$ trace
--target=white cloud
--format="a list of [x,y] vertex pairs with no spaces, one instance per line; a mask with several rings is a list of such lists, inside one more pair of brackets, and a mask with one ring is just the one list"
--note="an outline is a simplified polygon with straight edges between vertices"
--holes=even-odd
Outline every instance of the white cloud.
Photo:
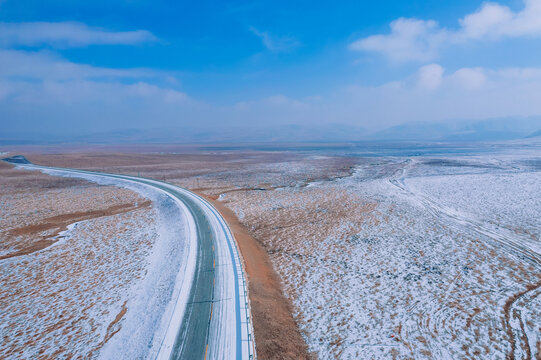
[[502,38],[523,37],[541,37],[541,0],[525,0],[525,7],[520,11],[515,13],[507,7],[491,2],[486,3],[477,11],[459,20],[459,28],[454,30],[440,27],[435,21],[401,18],[390,23],[390,33],[375,35],[360,39],[350,44],[350,48],[355,50],[381,53],[392,61],[428,61],[436,58],[441,47],[445,45],[458,44],[475,40],[497,40]]
[[455,119],[483,119],[495,117],[528,116],[541,115],[541,68],[508,69],[490,70],[482,68],[462,68],[455,70],[447,70],[438,64],[431,64],[420,68],[413,74],[399,81],[394,81],[378,86],[350,86],[333,92],[314,101],[305,98],[295,99],[281,94],[257,100],[237,103],[233,106],[220,109],[221,118],[236,123],[242,123],[255,126],[260,123],[265,124],[287,123],[322,124],[337,122],[356,125],[374,130],[406,122],[419,121],[433,122]]
[[157,106],[165,104],[186,104],[191,101],[185,93],[172,89],[163,88],[149,83],[141,82],[130,84],[114,81],[103,82],[80,79],[65,81],[56,81],[30,82],[0,79],[0,101],[7,101],[12,103],[25,104],[29,106],[42,105],[50,106],[52,110],[62,112],[62,106],[75,106],[95,104],[102,106],[106,104],[123,104],[126,111],[135,102],[150,102]]
[[484,85],[486,81],[486,77],[484,69],[480,68],[463,68],[456,71],[450,78],[455,81],[460,85],[467,89],[479,89]]
[[0,52],[0,118],[6,127],[13,118],[12,123],[20,128],[35,127],[44,130],[67,126],[87,127],[95,129],[131,126],[151,127],[188,125],[203,130],[221,124],[257,127],[272,124],[317,124],[337,122],[375,129],[410,121],[439,121],[449,119],[482,119],[492,117],[541,115],[541,68],[510,68],[495,70],[479,68],[462,68],[455,71],[445,70],[441,65],[431,64],[421,67],[410,76],[402,80],[371,87],[354,86],[314,98],[296,99],[280,94],[256,100],[240,102],[225,107],[196,101],[183,92],[173,88],[165,75],[143,69],[119,70],[72,63],[50,53],[5,50]]
[[499,71],[499,75],[503,78],[513,79],[530,80],[541,80],[541,68],[508,68]]
[[438,24],[434,21],[427,21],[412,19],[401,18],[390,23],[391,33],[387,35],[375,35],[355,41],[350,46],[351,50],[380,52],[386,54],[392,61],[402,61],[417,60],[424,61],[434,58],[441,43],[445,38],[445,33],[438,28]]
[[59,80],[89,78],[140,78],[159,77],[160,73],[147,69],[114,69],[74,63],[66,60],[53,53],[45,51],[36,52],[15,50],[4,50],[0,49],[0,77],[35,79],[54,79]]
[[48,133],[69,133],[100,132],[118,128],[136,128],[141,129],[174,125],[190,118],[197,110],[198,104],[181,92],[142,82],[128,84],[118,81],[103,82],[84,80],[30,82],[0,79],[0,122],[4,128],[13,131],[23,131],[30,128],[34,131]]
[[248,28],[252,33],[260,38],[263,44],[269,51],[274,52],[286,52],[292,50],[300,45],[299,41],[292,37],[286,36],[280,36],[282,37],[272,35],[268,32],[264,31],[260,31],[253,27]]
[[63,103],[100,101],[107,102],[130,98],[151,99],[168,103],[177,103],[189,100],[183,92],[149,83],[149,81],[170,83],[169,75],[146,69],[114,69],[74,63],[48,52],[33,52],[14,50],[0,50],[0,99],[10,99],[16,102],[33,103]]
[[484,4],[479,11],[468,15],[460,20],[461,30],[461,34],[457,34],[466,38],[478,39],[486,37],[491,38],[509,37],[530,36],[541,36],[541,0],[525,0],[525,7],[521,12],[513,13],[508,7],[489,2]]
[[359,86],[351,87],[334,99],[337,117],[347,119],[362,119],[366,127],[380,128],[406,122],[419,121],[433,122],[455,119],[483,119],[496,117],[535,116],[541,115],[541,68],[487,70],[482,68],[463,68],[448,73],[433,64],[418,70],[413,78],[407,78],[401,81],[373,87],[365,87]]
[[436,64],[430,64],[420,68],[417,75],[418,77],[418,85],[422,88],[430,89],[434,89],[440,86],[442,82],[444,70],[440,65]]
[[495,37],[499,31],[498,27],[505,23],[509,23],[513,17],[513,14],[508,7],[493,3],[485,3],[479,11],[468,15],[459,21],[462,28],[461,30],[465,38],[481,38],[486,36]]
[[188,96],[184,93],[171,89],[158,87],[158,86],[142,82],[137,83],[128,85],[125,85],[126,94],[132,96],[140,97],[145,98],[155,98],[160,99],[166,103],[181,103],[188,100]]
[[133,45],[148,42],[158,41],[156,37],[148,31],[144,30],[117,32],[95,27],[90,27],[85,24],[77,22],[34,22],[12,23],[1,22],[0,25],[0,46],[6,47],[23,46],[34,46],[47,45],[59,47],[81,47],[91,45],[114,45],[112,44]]

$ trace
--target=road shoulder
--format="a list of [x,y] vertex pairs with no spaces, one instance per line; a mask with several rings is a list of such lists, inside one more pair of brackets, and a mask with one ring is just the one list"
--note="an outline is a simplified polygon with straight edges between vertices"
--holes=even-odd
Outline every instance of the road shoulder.
[[264,248],[242,225],[232,211],[214,197],[198,192],[197,194],[205,198],[217,209],[227,222],[235,237],[244,261],[245,270],[247,274],[249,285],[249,292],[257,355],[263,359],[311,359],[307,346],[292,315],[292,306],[290,302],[283,294],[279,279],[272,266]]

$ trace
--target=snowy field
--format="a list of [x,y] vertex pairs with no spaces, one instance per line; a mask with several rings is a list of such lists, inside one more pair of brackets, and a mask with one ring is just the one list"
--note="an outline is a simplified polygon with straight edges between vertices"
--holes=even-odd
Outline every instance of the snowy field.
[[541,258],[540,254],[541,182],[538,153],[504,154],[438,157],[391,157],[362,160],[351,177],[277,189],[272,191],[232,192],[221,195],[221,200],[231,207],[256,238],[262,239],[283,282],[285,292],[295,305],[295,313],[310,349],[321,359],[410,359],[503,358],[529,359],[541,357]]
[[537,253],[541,253],[541,248],[539,242],[541,235],[541,179],[540,172],[521,172],[491,171],[478,174],[468,174],[452,176],[446,175],[409,178],[405,181],[406,186],[414,193],[429,198],[440,206],[462,212],[465,217],[472,218],[498,231],[509,230],[511,236],[518,238],[524,243],[530,243]]
[[[325,154],[219,154],[170,159],[171,164],[161,164],[161,158],[148,158],[159,165],[150,168],[135,166],[121,171],[153,177],[203,192],[218,199],[235,212],[242,223],[256,240],[261,242],[281,280],[284,292],[293,305],[294,315],[311,352],[321,359],[506,359],[540,359],[541,345],[541,259],[539,254],[541,225],[541,153],[539,145],[511,147],[506,143],[495,150],[442,152],[425,147],[421,155],[416,148],[408,154],[382,154],[335,157]],[[131,301],[141,294],[142,279],[135,276],[110,307],[110,313],[96,317],[101,325],[90,329],[100,335],[90,344],[76,345],[83,351],[92,350],[109,332],[121,329],[96,356],[107,354],[117,340],[128,341],[137,321],[129,317],[130,311],[145,301]],[[149,222],[147,230],[155,233],[154,237],[141,233],[140,239],[150,240],[137,267],[132,263],[128,268],[131,274],[146,270],[157,242],[156,233],[162,236],[157,223]],[[34,254],[56,254],[76,233],[85,229],[84,222],[71,227],[66,237],[53,246]],[[133,209],[130,228],[153,218],[150,214],[161,207]],[[151,321],[134,339],[154,349],[149,329],[161,331],[160,325]],[[19,226],[21,211],[14,210],[15,217],[1,219]],[[2,202],[16,210],[21,203],[20,198]],[[61,273],[45,273],[47,281],[56,281]],[[172,292],[173,278],[166,278],[162,284]],[[19,329],[27,340],[32,341],[30,329]],[[134,346],[132,355],[152,353]],[[52,188],[49,200],[60,199]],[[128,212],[116,215],[128,222]],[[31,348],[38,352],[46,346],[42,344]],[[1,248],[0,256],[12,250]],[[66,196],[77,197],[76,193],[66,192]],[[122,313],[125,299],[128,312]],[[160,303],[165,314],[168,305]]]
[[[3,340],[0,349],[0,358],[32,359],[37,357],[52,358],[68,358],[72,356],[83,356],[87,358],[153,358],[158,351],[168,326],[182,283],[188,242],[177,235],[184,233],[186,218],[175,202],[158,191],[142,186],[84,176],[86,180],[97,182],[99,186],[70,186],[69,189],[42,191],[30,197],[27,191],[2,193],[1,199],[3,212],[1,222],[15,229],[21,220],[21,211],[28,211],[32,218],[57,219],[60,214],[85,211],[128,201],[135,204],[151,200],[153,207],[137,208],[119,214],[99,216],[72,223],[52,239],[54,243],[37,251],[0,260],[1,312],[0,333]],[[3,234],[3,240],[12,239],[12,248],[28,240]],[[3,253],[10,253],[9,248],[3,248]],[[35,212],[45,212],[39,216]]]

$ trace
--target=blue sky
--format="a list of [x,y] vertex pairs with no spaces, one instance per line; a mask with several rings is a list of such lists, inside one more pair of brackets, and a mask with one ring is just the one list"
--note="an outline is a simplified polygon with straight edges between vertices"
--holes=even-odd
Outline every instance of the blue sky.
[[483,2],[479,1],[299,1],[211,1],[189,2],[167,1],[51,1],[0,0],[0,120],[4,129],[20,131],[30,127],[38,131],[81,133],[123,128],[196,127],[202,131],[207,128],[232,124],[264,127],[270,124],[346,124],[374,130],[405,122],[541,115],[541,0]]

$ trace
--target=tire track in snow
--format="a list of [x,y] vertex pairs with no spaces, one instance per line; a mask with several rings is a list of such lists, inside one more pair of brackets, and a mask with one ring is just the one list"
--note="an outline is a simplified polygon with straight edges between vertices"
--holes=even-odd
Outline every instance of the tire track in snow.
[[[401,163],[401,167],[388,178],[389,183],[396,187],[400,192],[422,206],[434,217],[444,217],[459,227],[465,227],[489,238],[500,246],[505,248],[522,259],[539,268],[541,264],[541,257],[539,253],[525,245],[518,236],[514,236],[504,227],[496,226],[497,231],[486,227],[484,223],[464,212],[460,212],[441,204],[428,196],[415,191],[407,186],[405,182],[409,168],[415,166],[415,160],[409,159]],[[505,326],[510,342],[510,351],[507,357],[508,360],[516,359],[516,352],[520,349],[522,359],[532,359],[532,354],[535,354],[535,345],[529,343],[529,338],[525,328],[525,324],[521,310],[517,307],[526,302],[531,302],[540,295],[541,283],[527,285],[526,290],[509,298],[504,305],[504,314]]]

